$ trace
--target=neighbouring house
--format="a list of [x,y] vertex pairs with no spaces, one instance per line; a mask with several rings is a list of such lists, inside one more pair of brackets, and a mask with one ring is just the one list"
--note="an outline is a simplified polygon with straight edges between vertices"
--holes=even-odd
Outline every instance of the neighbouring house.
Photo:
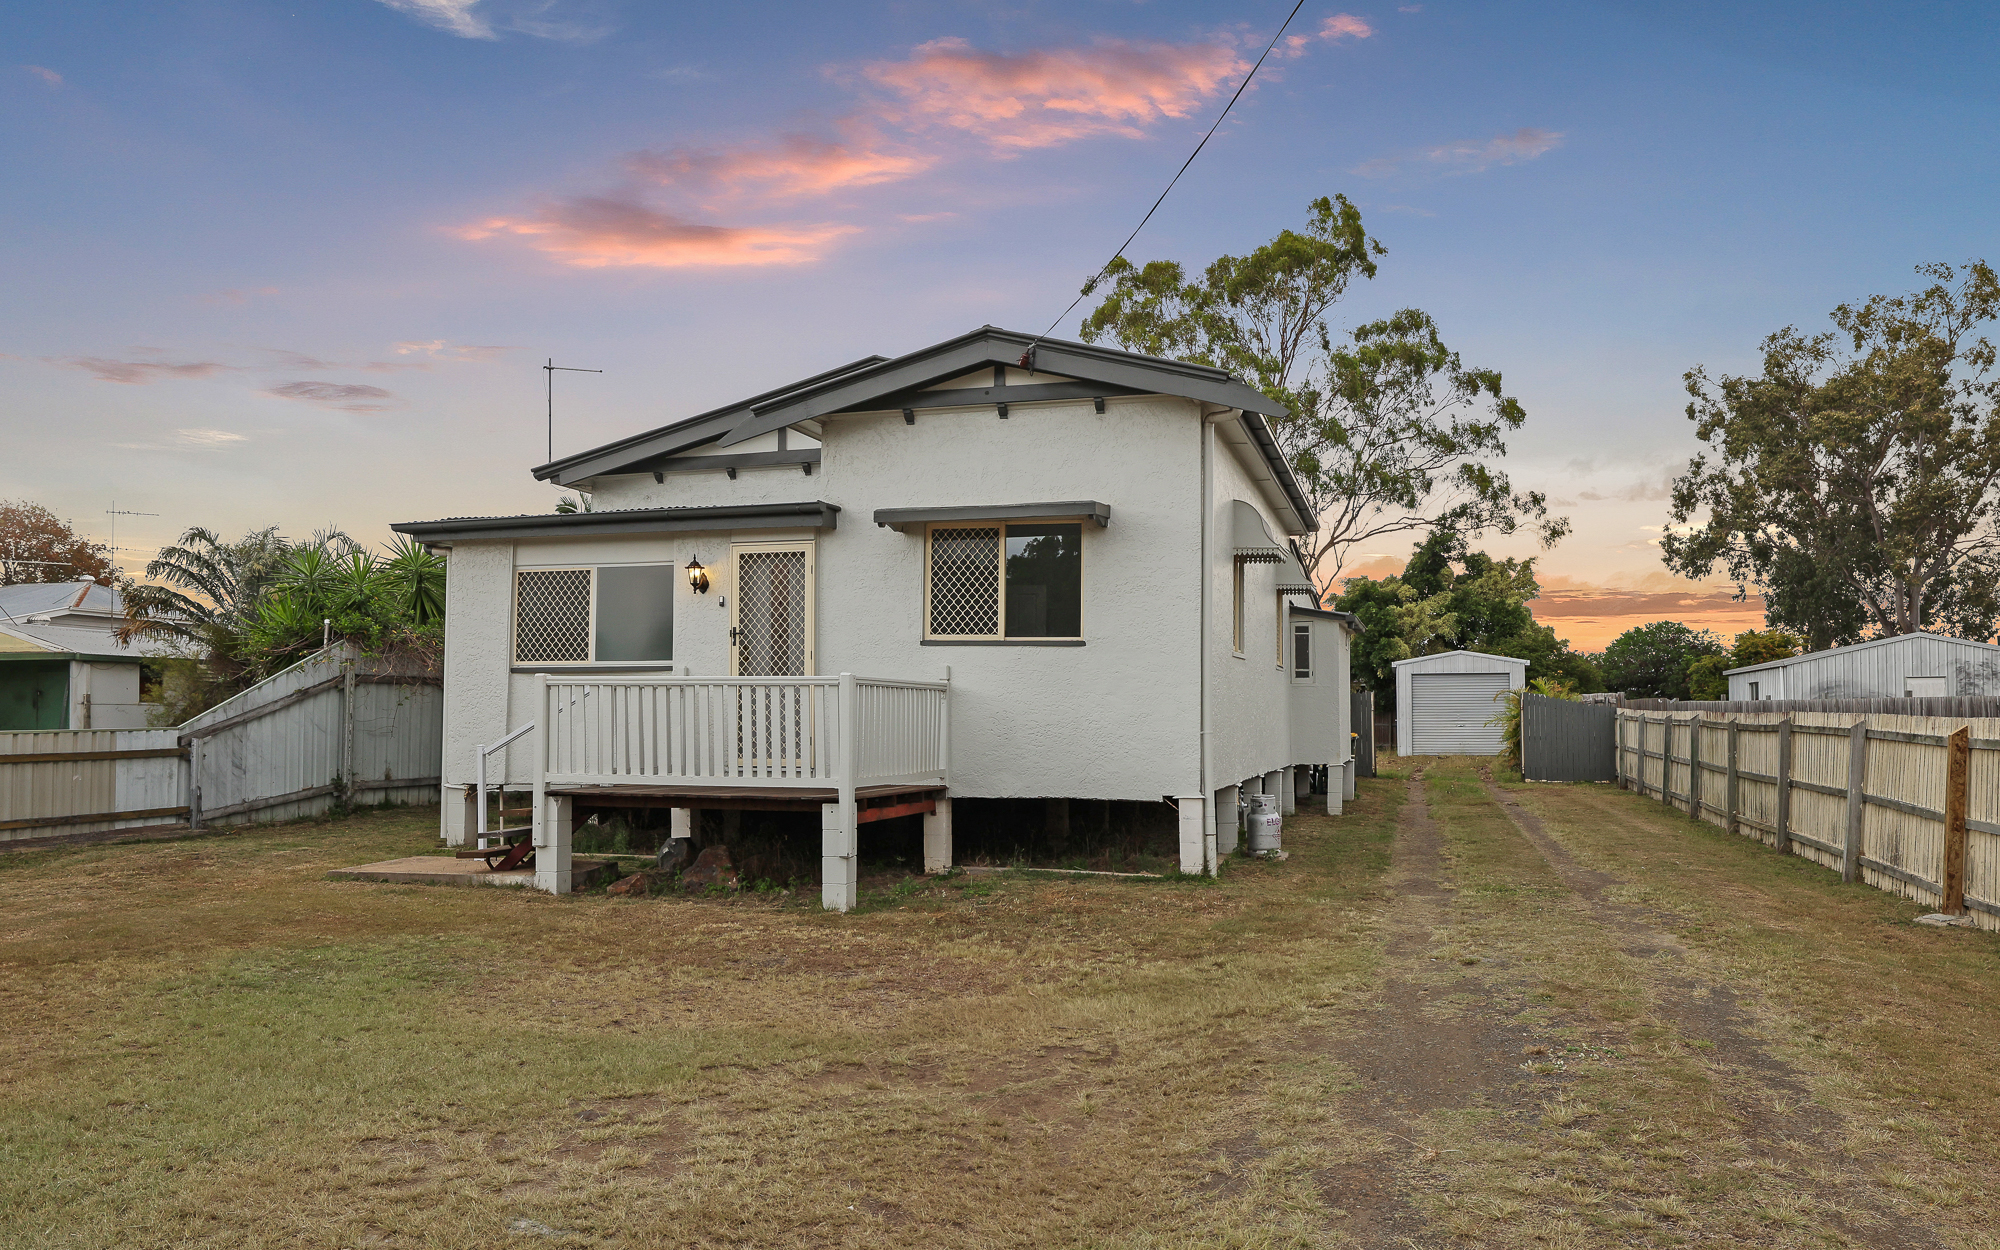
[[2000,645],[1926,633],[1917,633],[1888,637],[1726,671],[1729,700],[1765,700],[1981,696],[2000,695]]
[[0,731],[144,728],[155,705],[142,703],[141,660],[162,653],[159,643],[119,643],[114,633],[122,621],[115,591],[87,577],[71,582],[17,584],[0,587]]
[[1399,755],[1497,755],[1503,748],[1503,728],[1493,719],[1505,709],[1502,701],[1508,692],[1525,688],[1528,660],[1461,650],[1394,661],[1397,703],[1397,751]]
[[854,903],[859,836],[875,820],[922,813],[927,869],[951,865],[954,806],[1021,798],[1142,802],[1170,814],[1184,871],[1210,871],[1237,846],[1240,791],[1269,791],[1289,811],[1312,776],[1324,777],[1331,812],[1352,792],[1348,615],[1321,609],[1290,538],[1314,533],[1316,520],[1270,431],[1274,402],[1223,371],[987,327],[894,359],[872,357],[536,468],[535,477],[587,494],[590,511],[401,523],[392,528],[448,555],[443,836],[462,847],[476,836],[478,783],[531,788],[537,886],[567,890],[571,830],[585,811],[647,806],[674,808],[677,830],[692,809],[807,809],[820,817],[822,902],[841,910]]

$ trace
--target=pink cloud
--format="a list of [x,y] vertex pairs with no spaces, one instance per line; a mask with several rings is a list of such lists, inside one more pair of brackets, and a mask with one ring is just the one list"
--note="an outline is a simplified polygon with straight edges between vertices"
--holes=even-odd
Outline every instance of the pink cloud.
[[802,227],[704,225],[650,208],[632,198],[583,196],[552,202],[532,216],[493,219],[455,232],[469,241],[507,235],[522,237],[532,246],[571,266],[590,268],[615,267],[685,268],[793,264],[817,260],[825,244],[858,228],[827,223]]
[[1363,176],[1384,176],[1396,172],[1405,165],[1426,165],[1453,173],[1476,173],[1496,165],[1508,165],[1534,159],[1561,145],[1564,133],[1534,128],[1523,128],[1511,134],[1502,134],[1487,140],[1461,140],[1394,156],[1375,158],[1350,171]]
[[1361,39],[1370,38],[1374,33],[1373,28],[1363,19],[1347,13],[1339,13],[1326,18],[1318,32],[1318,37],[1325,40],[1334,41],[1346,37]]
[[98,380],[130,385],[141,385],[163,380],[208,378],[223,373],[236,371],[235,367],[211,361],[179,363],[123,360],[93,357],[54,358],[44,357],[44,362],[84,370]]
[[24,65],[20,67],[43,80],[47,84],[54,87],[61,87],[66,82],[61,74],[51,69],[36,65]]
[[367,385],[312,381],[298,381],[267,389],[265,393],[273,396],[307,402],[351,412],[367,413],[385,411],[395,394],[382,388]]
[[938,125],[977,134],[1002,151],[1047,147],[1095,136],[1141,137],[1144,127],[1168,118],[1179,119],[1238,79],[1249,68],[1234,49],[1218,43],[1138,44],[1106,39],[1086,48],[1036,50],[1015,54],[980,52],[962,38],[942,38],[915,47],[906,61],[874,63],[863,68],[866,79],[894,93],[900,101],[884,110],[887,117],[913,126]]
[[693,188],[712,186],[735,192],[750,191],[772,199],[819,194],[850,187],[863,187],[905,179],[930,167],[936,158],[926,154],[883,150],[878,144],[844,142],[791,133],[770,146],[726,150],[684,149],[642,151],[626,156],[625,165],[633,174],[655,183]]

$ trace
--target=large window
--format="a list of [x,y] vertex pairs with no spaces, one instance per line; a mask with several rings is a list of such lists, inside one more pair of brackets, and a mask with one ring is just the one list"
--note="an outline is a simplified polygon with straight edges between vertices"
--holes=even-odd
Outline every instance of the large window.
[[516,571],[514,660],[522,664],[583,664],[597,662],[655,662],[672,660],[674,565],[652,564]]
[[993,523],[976,525],[933,525],[928,534],[926,636],[935,639],[993,640],[1012,639],[1076,639],[1081,637],[1082,562],[1082,524],[1074,522]]

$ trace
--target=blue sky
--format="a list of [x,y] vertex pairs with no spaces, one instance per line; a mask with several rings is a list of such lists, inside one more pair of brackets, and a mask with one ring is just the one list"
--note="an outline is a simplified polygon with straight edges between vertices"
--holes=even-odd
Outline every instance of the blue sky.
[[[542,360],[605,369],[558,381],[558,453],[647,427],[872,352],[896,354],[988,322],[1038,331],[1061,311],[1178,165],[1290,6],[1145,3],[644,5],[598,0],[327,0],[314,4],[14,5],[0,77],[0,144],[10,191],[0,202],[0,374],[13,453],[0,462],[0,496],[35,498],[102,536],[109,506],[161,514],[121,523],[127,567],[191,523],[237,531],[274,522],[296,536],[330,523],[375,539],[389,520],[547,508],[553,494],[525,472],[543,458]],[[1390,250],[1380,273],[1335,312],[1342,327],[1409,305],[1429,310],[1468,361],[1498,368],[1531,415],[1508,460],[1516,480],[1562,499],[1577,533],[1545,558],[1544,617],[1585,644],[1615,623],[1672,614],[1735,629],[1753,620],[1663,575],[1655,555],[1666,479],[1693,451],[1679,378],[1690,365],[1745,370],[1762,335],[1787,324],[1820,325],[1833,303],[1911,287],[1916,263],[1990,255],[1996,171],[1993,13],[1976,5],[1464,4],[1306,5],[1282,48],[1129,255],[1201,263],[1300,222],[1310,198],[1344,191]]]

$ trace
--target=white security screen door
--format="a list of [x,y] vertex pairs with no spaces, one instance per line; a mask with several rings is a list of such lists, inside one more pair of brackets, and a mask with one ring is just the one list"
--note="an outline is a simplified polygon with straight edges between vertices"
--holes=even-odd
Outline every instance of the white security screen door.
[[805,542],[739,545],[732,547],[734,591],[731,606],[732,675],[746,676],[806,676],[814,673],[814,544]]

